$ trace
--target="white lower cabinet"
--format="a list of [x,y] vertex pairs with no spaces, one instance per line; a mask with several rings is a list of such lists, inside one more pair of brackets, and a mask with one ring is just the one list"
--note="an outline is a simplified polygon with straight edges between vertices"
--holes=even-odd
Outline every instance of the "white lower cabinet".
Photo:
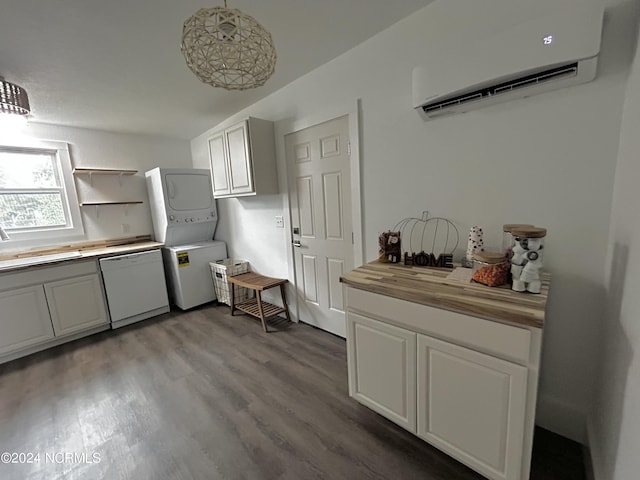
[[368,407],[416,434],[416,334],[401,328],[395,327],[360,315],[349,313],[349,339],[348,347],[350,382],[350,395]]
[[55,338],[47,306],[43,285],[36,285],[0,292],[0,355],[31,346]]
[[49,267],[38,267],[0,275],[0,363],[32,353],[66,341],[109,328],[109,318],[107,312],[96,261],[84,261]]
[[417,384],[418,435],[425,440],[483,474],[494,479],[519,479],[521,474],[521,463],[523,443],[528,368],[424,335],[418,335]]
[[55,335],[60,336],[70,334],[96,326],[108,323],[108,319],[99,278],[97,274],[86,275],[48,283],[44,285]]
[[396,423],[490,479],[497,480],[527,480],[529,473],[533,434],[541,333],[538,329],[517,327],[358,290],[347,287],[347,352],[350,395],[361,403]]

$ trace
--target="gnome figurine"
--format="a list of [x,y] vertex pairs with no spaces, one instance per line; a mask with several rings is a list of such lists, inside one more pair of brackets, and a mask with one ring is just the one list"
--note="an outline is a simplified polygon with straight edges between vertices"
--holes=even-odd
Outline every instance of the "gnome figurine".
[[541,289],[540,271],[543,265],[542,256],[544,245],[544,238],[546,235],[546,229],[533,227],[512,232],[515,238],[515,243],[511,260],[512,290],[520,292],[540,293]]

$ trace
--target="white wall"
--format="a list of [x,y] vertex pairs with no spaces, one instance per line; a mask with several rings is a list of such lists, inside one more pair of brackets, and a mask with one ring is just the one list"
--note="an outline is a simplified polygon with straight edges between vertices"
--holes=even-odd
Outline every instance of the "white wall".
[[638,215],[640,166],[637,155],[640,150],[640,137],[637,132],[640,121],[640,46],[638,46],[627,86],[616,171],[607,266],[607,306],[602,327],[602,355],[594,408],[590,416],[589,435],[596,480],[624,480],[637,478],[640,471],[640,458],[637,453],[640,440],[640,325],[638,321],[640,314],[640,220]]
[[[134,176],[123,177],[121,186],[118,177],[106,176],[94,176],[92,186],[87,176],[79,176],[75,179],[79,202],[110,200],[115,201],[142,200],[145,204],[129,206],[128,210],[121,206],[110,206],[100,207],[97,214],[94,207],[83,207],[81,211],[85,232],[85,241],[153,234],[149,205],[144,176],[144,172],[155,167],[191,168],[191,155],[188,141],[160,137],[125,134],[70,127],[32,123],[24,130],[24,136],[45,140],[53,140],[67,142],[70,146],[71,161],[74,167],[89,167],[137,169],[138,173]],[[129,232],[123,232],[123,223],[129,226]]]
[[[488,245],[499,247],[503,223],[531,223],[549,228],[544,263],[553,276],[544,341],[538,417],[539,424],[580,441],[585,441],[584,418],[591,398],[604,290],[603,270],[625,82],[631,55],[629,41],[633,25],[626,2],[612,1],[607,13],[598,79],[591,83],[425,123],[411,107],[411,71],[427,58],[446,56],[449,47],[473,41],[494,29],[516,10],[514,1],[503,8],[469,0],[448,0],[433,3],[352,50],[232,117],[225,125],[249,114],[283,123],[315,116],[326,108],[349,110],[356,98],[361,98],[361,157],[365,253],[368,260],[376,258],[377,234],[406,217],[419,216],[424,209],[455,221],[464,240],[470,225],[483,225]],[[230,252],[250,260],[268,274],[285,271],[287,240],[273,225],[272,216],[282,209],[284,196],[276,197],[219,201],[220,223],[216,237],[228,242]],[[206,138],[215,128],[191,141],[194,167],[207,167]],[[279,169],[284,170],[284,159],[279,155]]]

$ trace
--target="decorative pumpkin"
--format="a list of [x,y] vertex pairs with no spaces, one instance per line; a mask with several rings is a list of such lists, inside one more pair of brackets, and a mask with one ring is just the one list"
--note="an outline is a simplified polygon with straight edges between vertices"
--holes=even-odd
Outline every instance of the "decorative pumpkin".
[[459,243],[459,234],[457,229],[453,223],[446,218],[438,217],[428,218],[429,212],[424,210],[421,218],[405,218],[392,229],[398,231],[403,240],[402,245],[402,251],[406,253],[423,253],[427,252],[435,258],[453,255]]

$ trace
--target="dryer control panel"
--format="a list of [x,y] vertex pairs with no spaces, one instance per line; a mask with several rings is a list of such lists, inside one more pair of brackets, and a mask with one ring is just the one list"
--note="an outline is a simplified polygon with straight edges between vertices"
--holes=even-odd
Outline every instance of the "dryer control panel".
[[168,215],[167,220],[170,225],[185,225],[196,223],[211,222],[217,220],[217,216],[216,212],[212,211],[205,215],[189,213],[181,215],[179,214],[172,214]]

